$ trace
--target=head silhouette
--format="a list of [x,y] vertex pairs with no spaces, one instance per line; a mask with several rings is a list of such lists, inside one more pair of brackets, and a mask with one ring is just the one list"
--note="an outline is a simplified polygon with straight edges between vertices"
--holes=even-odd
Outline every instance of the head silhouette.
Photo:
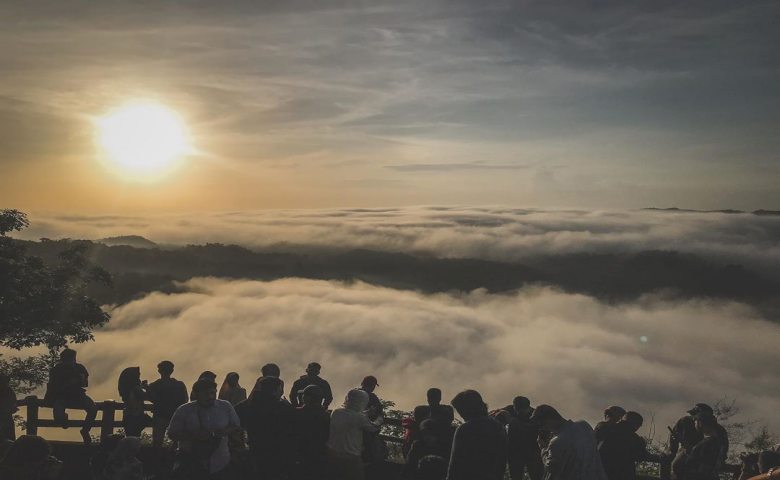
[[370,393],[374,391],[378,385],[378,381],[376,377],[372,375],[370,375],[363,378],[361,382],[361,388],[365,391]]
[[256,385],[256,392],[262,397],[269,397],[277,400],[281,399],[283,392],[283,383],[279,378],[267,376],[259,379]]
[[206,378],[197,380],[193,387],[193,398],[200,406],[209,407],[215,404],[217,396],[217,386],[215,382]]
[[484,402],[480,394],[475,390],[466,390],[457,394],[452,400],[452,405],[457,411],[460,416],[466,421],[483,416],[488,414],[487,406]]
[[625,422],[628,427],[635,433],[643,424],[643,417],[638,413],[634,411],[627,411],[623,417],[622,422]]
[[66,348],[60,354],[60,361],[64,363],[76,363],[77,353],[74,349]]
[[273,363],[268,363],[261,368],[261,372],[263,377],[273,377],[280,378],[280,370],[279,366]]
[[303,389],[302,394],[302,401],[303,405],[307,406],[318,405],[322,405],[324,397],[323,389],[316,385],[309,385]]
[[696,415],[695,420],[695,426],[697,430],[701,433],[706,436],[716,433],[718,424],[717,419],[713,414],[704,412]]
[[22,435],[15,441],[6,454],[4,461],[8,466],[29,466],[43,463],[50,455],[51,451],[49,443],[41,437],[36,435]]
[[427,399],[428,405],[433,406],[437,406],[441,404],[442,396],[442,391],[438,388],[430,388],[427,392]]
[[616,423],[622,419],[626,412],[626,410],[619,406],[610,406],[604,410],[604,418],[606,422],[612,423]]
[[359,389],[353,389],[348,392],[344,404],[345,409],[357,412],[363,412],[366,408],[369,401],[369,397],[365,390]]
[[540,430],[547,432],[557,432],[566,421],[556,409],[549,405],[545,405],[543,404],[536,407],[530,419],[532,423],[538,426]]
[[513,409],[516,415],[523,417],[529,417],[533,410],[531,407],[530,402],[528,398],[523,396],[518,396],[513,399]]
[[232,388],[237,388],[239,385],[239,374],[236,372],[229,372],[226,376],[224,382]]
[[158,371],[162,378],[166,378],[171,376],[174,371],[174,365],[171,361],[165,360],[160,362],[157,366]]
[[306,373],[311,376],[317,376],[319,375],[321,371],[321,367],[319,363],[315,362],[312,362],[307,365]]

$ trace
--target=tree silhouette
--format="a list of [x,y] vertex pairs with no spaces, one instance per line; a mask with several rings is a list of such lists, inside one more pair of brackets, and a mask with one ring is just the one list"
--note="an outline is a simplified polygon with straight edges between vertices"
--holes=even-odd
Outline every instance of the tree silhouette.
[[[7,236],[11,232],[20,231],[29,226],[28,216],[17,210],[0,210],[0,346],[18,350],[30,347],[45,346],[51,354],[63,348],[69,343],[80,343],[93,339],[92,330],[109,321],[110,315],[101,308],[100,304],[85,294],[87,287],[95,283],[110,284],[111,278],[107,271],[92,265],[85,256],[86,249],[85,245],[75,244],[60,253],[56,262],[49,266],[41,258],[28,255],[24,244]],[[0,360],[0,369],[14,375],[15,379],[31,387],[45,380],[30,369],[40,368],[40,361],[46,359],[44,355],[24,361],[20,359]]]

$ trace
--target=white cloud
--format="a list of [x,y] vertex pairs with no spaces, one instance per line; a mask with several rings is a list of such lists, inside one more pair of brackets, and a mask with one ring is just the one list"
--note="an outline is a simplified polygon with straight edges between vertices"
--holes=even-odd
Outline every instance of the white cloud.
[[33,215],[31,228],[22,233],[26,238],[61,237],[94,239],[116,235],[138,234],[160,243],[180,244],[213,242],[232,243],[259,249],[340,249],[363,248],[394,252],[431,254],[438,257],[486,259],[500,261],[520,261],[545,255],[576,253],[617,253],[659,249],[700,254],[708,258],[745,264],[776,276],[780,262],[780,216],[760,216],[748,214],[603,210],[599,211],[526,209],[503,207],[408,207],[377,209],[265,210],[267,211],[135,217],[109,216],[71,216]]

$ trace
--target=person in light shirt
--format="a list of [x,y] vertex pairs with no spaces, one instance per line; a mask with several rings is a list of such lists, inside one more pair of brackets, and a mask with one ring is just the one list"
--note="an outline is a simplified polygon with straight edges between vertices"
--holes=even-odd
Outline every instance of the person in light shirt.
[[177,461],[176,472],[177,478],[197,480],[204,479],[218,479],[231,462],[227,436],[240,428],[240,421],[232,405],[227,401],[217,399],[217,384],[209,379],[201,379],[196,382],[193,388],[194,401],[184,404],[177,409],[172,418],[168,430],[168,436],[179,444],[179,457]]
[[364,412],[369,403],[369,397],[368,393],[360,389],[349,390],[343,407],[335,409],[331,416],[329,438],[327,443],[331,465],[337,478],[344,480],[363,480],[365,476],[361,455],[363,446],[363,432],[378,432],[380,428],[380,422],[371,422]]

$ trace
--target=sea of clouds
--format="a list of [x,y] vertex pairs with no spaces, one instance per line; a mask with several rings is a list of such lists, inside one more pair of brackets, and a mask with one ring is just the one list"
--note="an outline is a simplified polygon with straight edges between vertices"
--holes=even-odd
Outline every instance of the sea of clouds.
[[707,212],[636,210],[551,210],[491,207],[427,206],[416,207],[361,209],[281,210],[141,216],[100,216],[31,214],[32,226],[19,236],[30,239],[65,237],[95,239],[119,235],[141,235],[157,243],[177,245],[213,242],[241,245],[257,249],[301,250],[366,248],[384,251],[425,254],[450,258],[474,258],[501,261],[518,261],[537,256],[587,252],[602,253],[631,252],[656,249],[693,253],[712,258],[741,263],[776,276],[780,264],[780,216]]
[[424,294],[369,285],[293,278],[269,282],[200,278],[187,281],[181,294],[154,293],[115,309],[110,324],[98,333],[94,342],[79,346],[80,360],[91,368],[91,394],[97,398],[116,398],[116,378],[126,366],[140,366],[145,378],[154,379],[156,363],[167,358],[177,363],[176,376],[190,384],[203,369],[217,372],[220,382],[228,371],[240,372],[243,385],[251,388],[262,364],[276,361],[289,387],[311,360],[323,364],[323,376],[332,382],[336,403],[368,373],[379,377],[379,395],[407,409],[424,402],[426,388],[440,386],[447,400],[463,388],[478,388],[492,407],[508,404],[515,395],[527,395],[535,403],[553,403],[567,416],[597,421],[606,405],[617,404],[641,412],[665,438],[665,428],[697,401],[713,403],[725,397],[736,399],[747,417],[777,427],[776,409],[780,391],[780,372],[776,371],[780,328],[764,320],[744,304],[695,300],[672,302],[647,297],[632,305],[610,306],[589,297],[542,288],[524,289],[504,296],[477,291],[466,294]]
[[[746,417],[780,430],[776,412],[780,381],[777,365],[780,326],[764,319],[752,305],[696,298],[679,299],[648,295],[630,303],[608,304],[589,297],[536,286],[498,295],[482,291],[432,295],[365,284],[292,278],[267,282],[233,279],[196,278],[182,284],[179,294],[153,293],[113,309],[111,323],[96,334],[96,341],[78,346],[80,358],[92,371],[91,394],[96,398],[117,398],[116,379],[122,368],[138,365],[151,381],[158,361],[168,358],[177,364],[177,376],[190,384],[201,371],[240,372],[244,386],[251,387],[263,363],[278,362],[289,387],[310,361],[319,361],[337,399],[369,373],[379,377],[379,394],[407,410],[424,401],[426,388],[439,385],[449,399],[462,388],[477,388],[494,408],[508,403],[520,393],[535,402],[557,405],[565,416],[597,421],[604,407],[615,403],[640,412],[655,425],[658,435],[693,403],[736,399]],[[509,262],[570,253],[627,253],[655,249],[693,253],[714,261],[740,263],[775,279],[780,271],[780,216],[694,212],[546,210],[493,207],[410,207],[379,209],[287,210],[132,217],[31,214],[32,227],[21,234],[25,238],[101,238],[119,235],[141,235],[162,245],[216,242],[241,245],[258,250],[315,252],[361,248],[453,258],[475,258]]]

